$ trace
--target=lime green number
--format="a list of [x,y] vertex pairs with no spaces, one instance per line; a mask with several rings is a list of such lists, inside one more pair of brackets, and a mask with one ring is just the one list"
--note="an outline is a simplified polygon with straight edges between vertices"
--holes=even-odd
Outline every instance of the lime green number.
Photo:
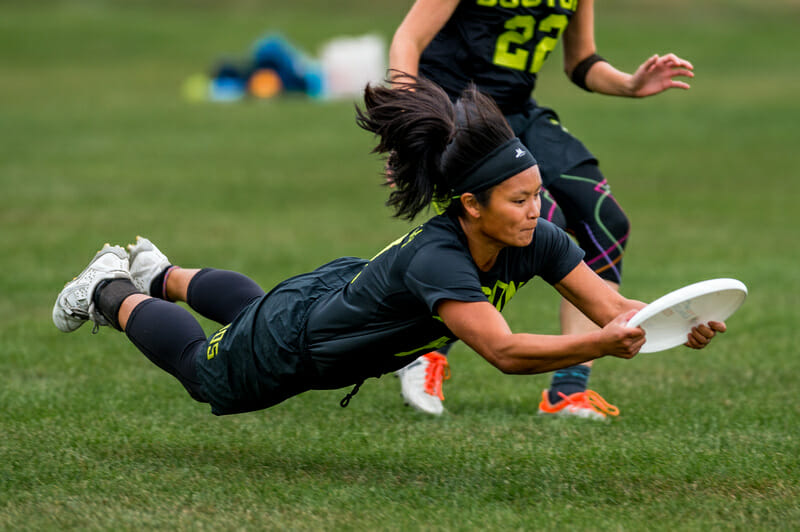
[[520,16],[513,17],[507,21],[504,26],[507,31],[500,35],[496,43],[495,52],[493,61],[497,65],[517,70],[525,70],[528,62],[529,52],[523,48],[519,47],[512,52],[512,45],[522,45],[528,41],[533,37],[535,20],[532,16]]
[[[531,53],[522,46],[533,38],[536,21],[534,17],[529,15],[517,15],[506,21],[504,27],[507,31],[503,32],[497,39],[493,61],[496,65],[517,70],[527,70]],[[569,20],[565,14],[551,14],[539,24],[539,31],[552,33],[545,36],[537,43],[530,66],[530,73],[538,73],[546,59],[556,46],[559,38],[568,24]],[[554,30],[556,35],[551,35]]]
[[542,38],[535,49],[533,63],[531,67],[531,72],[536,73],[541,69],[546,59],[555,48],[561,35],[568,23],[568,19],[566,15],[560,14],[551,14],[542,21],[539,26],[540,31],[549,32],[556,30],[555,36],[546,36]]

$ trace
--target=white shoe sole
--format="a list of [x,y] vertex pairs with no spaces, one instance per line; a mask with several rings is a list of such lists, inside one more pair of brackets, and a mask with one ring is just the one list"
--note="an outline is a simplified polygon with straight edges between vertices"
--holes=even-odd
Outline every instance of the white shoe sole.
[[98,325],[108,325],[105,321],[94,309],[92,298],[96,287],[103,280],[119,278],[131,278],[128,269],[128,256],[123,248],[106,244],[95,256],[81,273],[71,281],[66,284],[59,294],[53,307],[52,318],[56,327],[63,332],[71,332],[82,326],[86,321],[93,320]]

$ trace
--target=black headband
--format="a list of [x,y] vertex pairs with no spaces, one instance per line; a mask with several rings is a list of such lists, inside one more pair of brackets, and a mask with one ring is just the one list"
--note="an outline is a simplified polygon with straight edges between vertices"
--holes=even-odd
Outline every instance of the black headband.
[[487,189],[502,182],[528,168],[537,165],[537,161],[519,139],[515,137],[494,149],[480,160],[468,170],[455,186],[452,191],[452,196],[456,197],[467,192],[476,193]]

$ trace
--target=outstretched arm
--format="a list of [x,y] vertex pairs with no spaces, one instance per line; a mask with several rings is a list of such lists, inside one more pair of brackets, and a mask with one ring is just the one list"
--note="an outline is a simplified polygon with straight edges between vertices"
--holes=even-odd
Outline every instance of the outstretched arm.
[[[656,54],[650,57],[632,74],[619,71],[606,61],[595,62],[587,71],[584,79],[585,87],[591,91],[609,95],[632,97],[644,97],[654,95],[672,88],[689,89],[689,84],[676,78],[681,77],[694,78],[692,63],[670,53],[662,56]],[[567,76],[572,77],[573,73],[583,61],[597,53],[594,37],[594,0],[580,0],[577,10],[564,33],[564,68]]]
[[466,303],[446,299],[438,305],[438,314],[451,331],[490,363],[505,373],[514,374],[530,374],[547,372],[593,360],[608,355],[631,359],[639,350],[644,342],[644,335],[642,329],[626,327],[626,323],[635,311],[624,314],[607,324],[603,329],[582,335],[543,335],[512,333],[504,318],[488,301]]
[[[646,306],[642,302],[625,298],[611,288],[582,262],[554,286],[562,295],[602,328],[585,334],[561,335],[544,335],[513,333],[499,311],[487,301],[469,303],[450,300],[441,301],[437,308],[438,314],[454,334],[501,371],[511,374],[530,374],[546,372],[586,362],[606,356],[630,359],[637,354],[645,342],[645,333],[640,327],[628,327],[627,323],[637,310]],[[723,322],[710,322],[694,327],[688,336],[686,346],[696,349],[704,348],[718,332],[723,332],[727,329]]]

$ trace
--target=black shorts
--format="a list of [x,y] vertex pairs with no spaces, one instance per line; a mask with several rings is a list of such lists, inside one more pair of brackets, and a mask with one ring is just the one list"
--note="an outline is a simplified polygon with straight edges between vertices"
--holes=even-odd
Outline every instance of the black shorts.
[[317,300],[349,282],[366,260],[343,257],[310,273],[294,277],[281,283],[268,293],[247,306],[232,322],[209,337],[204,350],[197,359],[197,372],[202,384],[204,398],[210,403],[214,414],[221,415],[240,413],[268,408],[304,391],[322,387],[316,367],[306,349],[305,327],[309,313]]
[[557,114],[552,109],[536,105],[535,100],[529,100],[528,104],[524,110],[518,113],[505,115],[514,132],[529,149],[537,160],[542,177],[543,185],[547,187],[556,181],[564,173],[586,162],[597,164],[597,160],[581,141],[572,135],[561,125]]

